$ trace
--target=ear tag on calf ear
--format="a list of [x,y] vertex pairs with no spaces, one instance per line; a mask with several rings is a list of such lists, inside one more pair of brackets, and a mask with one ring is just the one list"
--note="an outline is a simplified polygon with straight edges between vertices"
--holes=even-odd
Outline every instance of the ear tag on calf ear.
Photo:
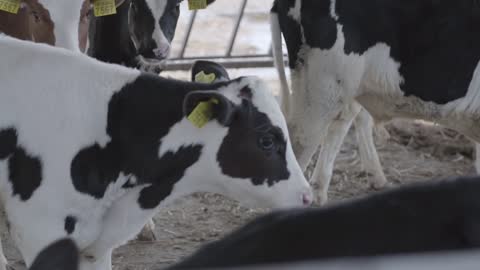
[[195,82],[204,83],[211,83],[215,81],[216,77],[214,73],[208,74],[206,74],[203,70],[195,75]]
[[6,11],[6,12],[14,14],[17,14],[20,7],[21,1],[22,0],[0,0],[0,10]]
[[188,4],[189,10],[194,10],[205,9],[207,6],[207,0],[188,0]]
[[[116,14],[116,5],[115,0],[95,0],[93,1],[94,9],[94,16],[97,17],[111,15]],[[64,1],[66,0],[61,0]]]
[[212,98],[211,100],[205,101],[199,102],[199,103],[190,114],[187,118],[192,124],[198,128],[202,128],[204,126],[212,119],[213,115],[213,107],[214,105],[219,103],[217,99]]

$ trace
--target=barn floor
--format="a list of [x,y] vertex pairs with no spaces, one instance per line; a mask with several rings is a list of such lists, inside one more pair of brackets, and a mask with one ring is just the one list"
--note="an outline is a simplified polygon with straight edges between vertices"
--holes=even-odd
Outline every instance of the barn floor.
[[[155,218],[156,228],[155,232],[157,240],[153,242],[133,241],[115,251],[113,260],[114,270],[153,270],[171,264],[189,254],[202,244],[217,239],[264,211],[241,208],[236,202],[211,194],[195,194],[158,213]],[[457,133],[427,123],[408,121],[396,121],[386,126],[391,136],[387,142],[376,144],[387,179],[393,186],[435,178],[442,178],[459,175],[473,174],[473,144]],[[355,135],[351,130],[336,161],[330,193],[331,203],[375,192],[368,184],[368,176],[362,170],[358,157]],[[263,52],[268,48],[269,38],[266,12],[272,0],[256,0],[249,4],[245,20],[249,25],[248,32],[241,34],[239,53]],[[199,27],[204,37],[208,31],[214,29],[218,34],[225,26],[228,32],[228,24],[234,16],[231,5],[240,1],[218,1],[200,17]],[[6,256],[16,270],[24,270],[20,257],[8,236],[5,228],[1,228]],[[212,42],[217,42],[216,35],[211,35],[207,42],[201,42],[194,34],[190,53],[205,53],[205,50],[213,48]],[[274,69],[232,71],[236,74],[259,74],[271,83],[272,89],[277,89]],[[167,75],[178,78],[189,78],[187,73],[175,72]],[[207,24],[205,19],[215,15],[216,22]],[[186,18],[179,23],[180,31],[186,26]],[[221,53],[222,49],[217,48],[215,53]]]

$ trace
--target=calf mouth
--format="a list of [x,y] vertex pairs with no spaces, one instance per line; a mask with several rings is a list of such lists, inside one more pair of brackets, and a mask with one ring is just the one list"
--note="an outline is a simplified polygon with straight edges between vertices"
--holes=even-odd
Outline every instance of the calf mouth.
[[142,71],[154,73],[159,73],[165,69],[166,67],[166,58],[146,57],[140,54],[138,55],[137,55],[135,59],[137,63],[137,68],[141,70]]

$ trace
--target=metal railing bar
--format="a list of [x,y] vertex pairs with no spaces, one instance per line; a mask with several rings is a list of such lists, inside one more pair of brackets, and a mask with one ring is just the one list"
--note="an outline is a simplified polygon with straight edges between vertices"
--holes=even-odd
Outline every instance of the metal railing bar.
[[267,57],[271,57],[271,55],[269,54],[254,54],[250,55],[239,55],[231,56],[227,57],[223,55],[215,55],[197,56],[193,56],[177,58],[171,58],[166,61],[172,62],[170,61],[187,60],[197,59],[222,58],[226,59],[237,58],[248,58]]
[[[167,62],[165,70],[189,70],[195,61],[202,59],[216,62],[222,65],[226,68],[270,68],[274,66],[274,62],[272,57],[267,55],[262,56],[258,56],[250,57],[245,56],[243,57],[229,57],[227,58],[222,56],[217,58],[210,56],[203,57],[199,58],[194,58],[184,59],[172,61],[171,60]],[[286,60],[286,66],[288,63]]]
[[238,14],[235,24],[229,43],[227,51],[225,56],[231,56],[232,54],[233,49],[238,33],[241,22],[243,19],[244,14],[245,10],[248,0],[243,0],[241,8],[239,13]]
[[197,12],[197,10],[195,10],[190,17],[187,29],[187,32],[182,43],[182,47],[179,56],[181,59],[185,54],[186,49],[188,45],[188,42],[190,38],[195,20],[196,20]]

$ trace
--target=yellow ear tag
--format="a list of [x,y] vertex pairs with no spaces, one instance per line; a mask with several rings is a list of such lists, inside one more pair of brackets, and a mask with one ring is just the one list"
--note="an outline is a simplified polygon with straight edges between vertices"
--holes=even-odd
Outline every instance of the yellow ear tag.
[[207,6],[207,0],[188,0],[188,4],[189,10],[194,10],[205,9]]
[[214,73],[208,74],[204,73],[204,71],[201,71],[195,75],[195,82],[204,83],[211,83],[215,81],[216,77]]
[[0,0],[0,10],[2,10],[13,14],[17,14],[20,7],[21,1],[22,0]]
[[97,17],[111,15],[116,14],[116,5],[115,0],[95,0],[93,1],[94,9],[94,16]]
[[205,101],[199,102],[199,103],[190,114],[187,118],[192,124],[198,128],[202,128],[204,126],[212,119],[213,113],[213,108],[214,104],[218,104],[220,102],[216,99],[211,98],[209,101]]

